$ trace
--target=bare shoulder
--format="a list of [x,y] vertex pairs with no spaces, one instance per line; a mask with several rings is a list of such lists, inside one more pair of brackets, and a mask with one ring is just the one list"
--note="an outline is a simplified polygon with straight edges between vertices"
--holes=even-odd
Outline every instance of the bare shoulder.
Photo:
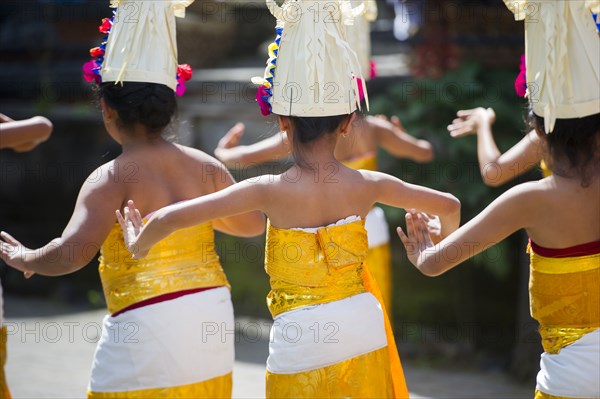
[[219,160],[203,151],[198,149],[182,145],[176,144],[174,146],[186,156],[190,158],[190,159],[199,163],[208,164],[213,164],[220,167],[225,167]]
[[120,202],[126,189],[124,183],[129,179],[135,180],[135,169],[123,162],[119,162],[119,158],[100,166],[90,173],[84,182],[80,190],[80,199],[102,198],[111,200],[116,199]]
[[385,173],[377,171],[365,170],[358,170],[362,178],[366,184],[376,184],[393,181],[396,182],[401,182],[401,180],[395,177]]
[[534,220],[542,213],[545,208],[544,204],[551,195],[553,190],[552,183],[548,178],[542,180],[523,183],[513,187],[506,191],[491,204],[490,208],[502,208],[511,212],[518,213],[525,220]]

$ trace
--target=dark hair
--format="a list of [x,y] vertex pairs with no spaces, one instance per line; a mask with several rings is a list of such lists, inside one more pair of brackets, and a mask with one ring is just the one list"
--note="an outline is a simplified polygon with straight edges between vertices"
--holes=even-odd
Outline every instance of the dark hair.
[[576,169],[580,177],[582,187],[589,186],[591,178],[600,168],[600,134],[600,113],[581,118],[563,119],[557,119],[553,130],[550,134],[546,134],[544,126],[544,118],[536,115],[531,108],[528,115],[528,121],[530,128],[532,128],[546,141],[551,169],[557,160],[568,160],[571,168]]
[[138,123],[146,127],[150,135],[158,137],[171,122],[176,112],[177,108],[174,91],[165,85],[153,83],[137,82],[127,82],[116,84],[112,82],[100,84],[98,92],[99,97],[104,99],[107,105],[116,110],[118,114],[117,124],[119,128],[128,129]]
[[351,118],[352,114],[322,117],[301,117],[291,116],[289,119],[293,129],[293,137],[292,148],[296,163],[303,168],[312,168],[304,159],[303,154],[307,144],[327,135],[335,133],[340,126]]

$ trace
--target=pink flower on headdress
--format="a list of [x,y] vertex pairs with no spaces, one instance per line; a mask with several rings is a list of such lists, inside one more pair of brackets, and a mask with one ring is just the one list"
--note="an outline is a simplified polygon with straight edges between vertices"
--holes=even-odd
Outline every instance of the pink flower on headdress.
[[258,102],[261,112],[262,116],[267,116],[271,114],[271,106],[267,99],[267,98],[271,97],[271,94],[266,90],[268,89],[264,86],[260,86],[257,91],[256,97],[256,101]]
[[99,66],[95,60],[90,60],[84,64],[82,68],[84,73],[84,79],[88,82],[95,82],[98,84],[102,83],[101,82],[101,78],[98,72],[98,70]]
[[377,67],[376,62],[375,60],[371,60],[370,63],[370,78],[373,79],[377,77]]
[[178,83],[176,89],[176,95],[179,96],[183,96],[185,93],[187,89],[186,85],[185,84],[186,81],[183,78],[179,77],[178,76],[177,81]]
[[99,57],[104,55],[106,51],[99,47],[95,47],[95,48],[90,49],[90,55],[93,57]]
[[526,68],[526,59],[525,55],[521,55],[520,72],[518,76],[515,81],[515,90],[518,96],[524,98],[526,95],[527,91]]
[[358,78],[356,78],[357,80],[358,89],[359,93],[359,101],[361,102],[363,101],[365,96],[363,87],[363,83],[362,79]]
[[112,26],[112,21],[108,18],[104,18],[103,20],[102,18],[102,23],[99,27],[100,34],[101,33],[108,34]]
[[177,72],[178,76],[184,80],[184,81],[188,81],[192,78],[193,72],[191,66],[188,64],[180,64],[182,65],[178,65]]

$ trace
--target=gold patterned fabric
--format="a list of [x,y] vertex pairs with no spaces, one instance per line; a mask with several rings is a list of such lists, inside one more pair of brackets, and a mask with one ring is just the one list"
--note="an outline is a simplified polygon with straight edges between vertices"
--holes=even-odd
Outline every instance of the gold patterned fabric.
[[559,353],[561,349],[600,327],[600,254],[582,256],[558,258],[545,257],[537,254],[529,247],[531,263],[531,270],[529,286],[531,315],[540,323],[540,331],[544,351],[553,354]]
[[352,169],[357,170],[364,170],[377,171],[378,169],[376,154],[374,153],[370,153],[359,157],[352,158],[342,162],[346,166]]
[[103,392],[99,393],[93,392],[88,392],[87,399],[145,399],[168,398],[195,399],[199,399],[204,398],[208,399],[217,398],[231,398],[232,386],[232,373],[198,383],[175,387],[147,389],[127,392]]
[[389,364],[389,356],[387,348],[383,348],[324,368],[293,374],[275,374],[267,372],[266,392],[268,398],[393,398],[392,388],[389,382],[391,378],[389,367],[380,366]]
[[378,285],[382,295],[382,299],[388,315],[392,315],[392,282],[391,259],[391,251],[390,244],[388,243],[375,247],[369,248],[365,264],[373,276]]
[[[267,304],[273,317],[298,308],[332,302],[366,292],[373,294],[381,304],[381,293],[369,270],[362,265],[368,251],[367,234],[362,220],[320,228],[314,234],[300,230],[278,229],[268,223],[266,245],[265,268],[270,277],[271,290],[267,298]],[[408,398],[408,392],[389,319],[384,311],[385,330],[388,344],[386,348],[358,357],[328,367],[297,374],[267,374],[268,398],[316,397],[385,397]],[[356,382],[360,380],[364,383],[359,386]],[[355,372],[354,368],[358,368],[361,372]]]
[[0,328],[0,398],[6,399],[10,399],[11,395],[8,386],[4,370],[4,367],[6,363],[7,353],[6,349],[7,343],[7,330],[5,326]]
[[[569,397],[551,395],[546,393],[544,393],[538,390],[536,390],[534,399],[575,399],[573,398],[567,398]],[[594,399],[592,398],[577,398],[580,399]]]
[[193,289],[213,287],[228,286],[228,282],[214,248],[214,232],[211,222],[176,231],[152,247],[147,257],[140,260],[133,260],[124,243],[121,227],[117,224],[113,227],[101,249],[99,270],[108,309],[113,314],[139,302],[166,294]]
[[269,222],[267,231],[266,242],[265,268],[270,278],[271,290],[267,298],[268,307],[273,317],[285,312],[305,306],[327,303],[365,292],[362,276],[363,265],[368,249],[367,237],[363,220],[346,224],[321,228],[315,234],[303,231],[275,228]]

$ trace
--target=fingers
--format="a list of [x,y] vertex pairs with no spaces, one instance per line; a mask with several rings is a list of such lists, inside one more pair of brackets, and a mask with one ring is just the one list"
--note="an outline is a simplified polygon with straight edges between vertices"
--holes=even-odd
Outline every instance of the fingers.
[[14,247],[4,242],[0,242],[0,257],[4,262],[8,263],[9,254],[12,253]]
[[414,223],[415,219],[413,214],[412,212],[408,212],[405,217],[406,221],[407,236],[412,240],[410,241],[416,241],[417,239],[416,228]]
[[139,227],[143,226],[143,220],[141,214],[139,210],[136,206],[134,201],[129,199],[128,203],[129,213],[129,219],[133,224],[135,227]]
[[429,247],[432,243],[432,242],[428,228],[421,214],[417,214],[417,226],[416,228],[418,232],[418,239],[420,247]]
[[449,125],[447,128],[451,136],[451,137],[455,137],[455,138],[464,136],[473,132],[473,127],[470,123],[468,124],[457,124]]
[[397,128],[404,131],[405,130],[403,125],[400,120],[397,116],[392,116],[390,120],[391,123]]
[[407,252],[413,250],[412,245],[412,243],[408,236],[405,234],[401,227],[397,227],[397,233],[403,244]]
[[125,219],[122,215],[119,209],[115,211],[118,222],[123,230],[126,231],[127,229],[127,224]]
[[456,115],[462,118],[467,118],[472,115],[475,111],[475,109],[471,109],[467,110],[459,110]]
[[16,239],[6,232],[2,231],[0,234],[0,237],[6,242],[14,246],[20,246],[21,244],[20,242],[16,240]]
[[219,147],[228,149],[234,147],[238,146],[241,139],[245,132],[245,125],[242,123],[238,123],[232,127],[219,142]]
[[143,225],[143,220],[140,211],[137,209],[135,209],[134,216],[134,220],[136,224],[138,227]]

